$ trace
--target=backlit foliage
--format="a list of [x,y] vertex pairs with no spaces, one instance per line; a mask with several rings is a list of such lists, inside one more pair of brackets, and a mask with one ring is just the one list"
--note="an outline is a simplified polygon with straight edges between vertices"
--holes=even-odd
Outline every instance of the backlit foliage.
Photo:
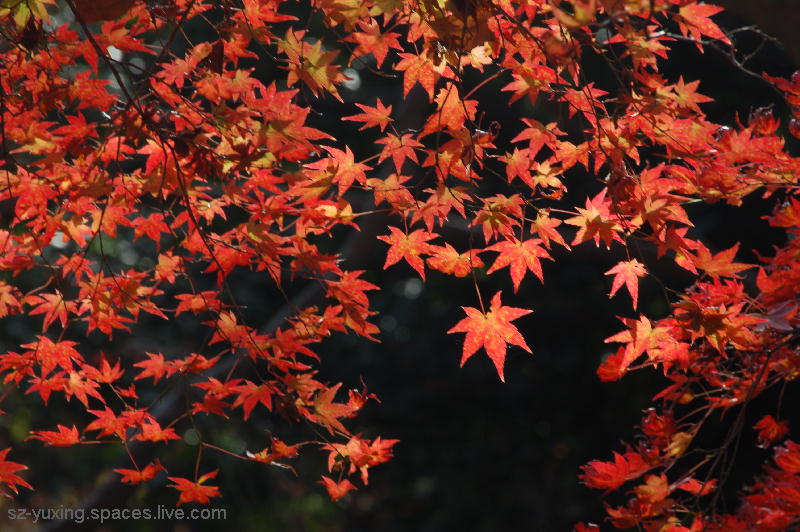
[[[713,20],[721,8],[691,0],[312,0],[309,5],[275,0],[84,1],[0,0],[0,155],[0,319],[25,314],[39,331],[0,356],[5,393],[19,387],[30,401],[68,401],[81,410],[81,421],[32,429],[28,438],[52,446],[147,443],[167,447],[204,416],[233,417],[267,413],[310,426],[308,441],[284,442],[278,434],[248,444],[254,451],[236,454],[202,433],[193,473],[156,458],[115,470],[121,482],[139,484],[167,474],[178,503],[207,502],[220,495],[214,460],[237,458],[282,466],[314,447],[328,455],[328,474],[319,481],[334,500],[367,484],[370,468],[391,459],[395,439],[365,438],[347,424],[374,395],[315,378],[327,337],[340,333],[380,339],[369,295],[379,289],[363,271],[348,270],[331,244],[365,217],[382,215],[390,224],[374,242],[389,268],[408,268],[424,280],[434,272],[476,295],[461,322],[442,324],[462,362],[485,350],[502,378],[508,347],[537,351],[535,338],[523,338],[518,326],[535,318],[536,300],[520,309],[481,289],[478,273],[508,279],[507,298],[527,283],[546,282],[556,248],[595,246],[627,256],[608,271],[611,296],[631,299],[629,312],[608,342],[616,349],[598,368],[599,379],[612,382],[632,371],[657,371],[667,379],[639,424],[637,439],[582,467],[582,482],[609,495],[608,518],[613,527],[652,530],[784,530],[800,524],[800,450],[777,403],[756,425],[757,439],[740,445],[773,446],[775,456],[726,514],[716,505],[744,419],[744,406],[770,387],[784,385],[800,375],[797,304],[800,281],[800,200],[796,197],[800,162],[786,152],[782,131],[799,132],[800,126],[764,109],[725,127],[706,117],[700,81],[661,73],[675,42],[728,49],[732,40]],[[787,241],[759,264],[741,263],[739,246],[713,250],[697,238],[686,204],[724,202],[735,207],[752,194],[775,201],[765,221],[786,231]],[[141,352],[135,357],[97,350],[98,344],[132,334],[144,318],[164,320],[191,319],[208,331],[207,338],[182,339],[182,353]],[[348,65],[362,64],[395,80],[404,98],[421,97],[419,128],[400,128],[397,105],[373,97],[354,105],[343,100]],[[266,331],[245,314],[229,283],[242,270],[266,277],[283,292],[288,310],[281,324]],[[670,315],[658,318],[641,313],[639,283],[650,278],[654,259],[643,248],[695,277],[688,290],[668,292]],[[310,125],[319,100],[376,139],[373,147],[340,142],[336,120]],[[27,485],[9,448],[0,451],[0,486],[9,497]],[[105,247],[116,241],[148,242],[149,259],[132,264],[110,259]],[[727,422],[729,431],[718,449],[699,451],[694,443],[711,419]],[[800,116],[800,79],[764,78],[784,93],[790,111]],[[517,106],[517,122],[500,124],[481,109],[488,98]],[[584,73],[587,60],[604,62],[619,81],[606,87]],[[159,397],[174,389],[184,396],[184,409],[172,416],[158,410]],[[295,303],[299,279],[318,287],[323,297],[315,306]],[[591,197],[569,196],[572,182],[595,181]],[[263,81],[255,70],[264,61],[281,70],[276,80]],[[469,246],[448,238],[448,225],[470,232]],[[538,108],[554,109],[562,122],[540,122]],[[511,142],[498,142],[501,127],[511,132]]]

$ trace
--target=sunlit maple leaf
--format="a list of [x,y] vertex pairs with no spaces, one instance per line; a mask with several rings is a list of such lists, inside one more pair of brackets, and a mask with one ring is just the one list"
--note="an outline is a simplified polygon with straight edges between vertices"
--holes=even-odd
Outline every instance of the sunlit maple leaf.
[[420,255],[425,254],[430,254],[429,244],[427,242],[438,237],[436,234],[420,229],[407,234],[395,227],[389,226],[390,234],[378,236],[377,238],[387,243],[391,246],[387,253],[384,269],[398,262],[402,259],[405,259],[411,267],[417,271],[423,280],[425,279],[424,262]]
[[372,107],[358,103],[354,104],[361,109],[362,113],[354,115],[343,117],[342,120],[361,122],[363,123],[359,130],[360,131],[373,127],[379,127],[383,132],[387,125],[393,121],[391,117],[392,105],[384,106],[379,97],[376,102],[376,107]]
[[609,297],[613,297],[619,288],[624,284],[632,299],[634,309],[636,309],[638,301],[638,278],[646,275],[647,271],[644,265],[634,258],[628,261],[622,261],[605,273],[608,275],[615,275]]
[[341,385],[341,382],[331,387],[325,389],[318,393],[314,401],[314,414],[317,421],[328,429],[333,435],[334,429],[344,433],[349,433],[339,420],[339,418],[350,416],[354,409],[348,404],[333,402],[336,394]]
[[166,477],[174,483],[167,486],[174,488],[180,492],[179,499],[176,506],[189,502],[197,502],[203,504],[208,504],[211,498],[222,496],[217,486],[203,485],[204,482],[217,476],[218,471],[214,471],[203,475],[195,482],[186,478],[178,477]]
[[608,248],[613,240],[624,242],[619,234],[621,227],[616,217],[610,213],[611,203],[605,196],[608,189],[604,189],[591,200],[587,198],[585,208],[577,208],[579,216],[567,219],[565,223],[580,227],[572,243],[574,245],[593,239],[598,246],[601,238]]
[[453,275],[457,277],[465,277],[470,274],[474,268],[479,268],[483,266],[483,262],[478,255],[476,250],[469,250],[468,252],[460,253],[447,242],[444,247],[436,246],[432,246],[428,249],[433,255],[427,259],[428,266],[443,273]]
[[414,86],[418,81],[428,94],[431,102],[434,98],[434,85],[440,74],[440,73],[429,57],[408,53],[400,53],[401,60],[394,67],[395,70],[403,72],[403,97],[407,96],[413,86]]
[[331,146],[324,146],[324,149],[328,152],[330,156],[306,165],[306,168],[321,171],[334,182],[338,184],[339,196],[343,195],[355,181],[362,185],[366,185],[366,178],[365,171],[370,168],[366,165],[355,161],[354,156],[349,146],[346,146],[344,151]]
[[401,172],[404,163],[407,158],[415,163],[419,163],[415,149],[423,148],[423,144],[415,140],[413,134],[409,133],[400,136],[390,134],[377,140],[376,143],[384,145],[379,157],[379,163],[391,157],[398,172]]
[[733,262],[739,247],[738,243],[732,247],[713,255],[707,247],[698,241],[697,246],[696,256],[689,259],[697,268],[703,270],[713,278],[724,277],[736,277],[738,272],[754,267],[753,265]]
[[[711,20],[710,17],[723,11],[723,8],[713,5],[696,2],[692,2],[681,7],[677,19],[680,31],[685,35],[697,40],[702,40],[703,36],[709,37],[713,39],[718,39],[727,44],[731,44],[728,38],[718,25]],[[698,47],[702,53],[702,46],[698,42]]]
[[515,239],[501,241],[485,249],[489,251],[495,251],[499,253],[493,264],[486,274],[490,274],[504,267],[509,266],[515,294],[527,271],[531,271],[543,282],[543,275],[540,258],[551,258],[547,251],[540,246],[542,240],[535,238],[531,238],[524,241]]
[[500,378],[504,383],[504,367],[506,352],[508,344],[516,345],[531,353],[530,349],[518,329],[510,322],[520,317],[531,313],[532,310],[512,307],[502,306],[500,290],[492,298],[489,311],[485,313],[476,308],[470,307],[462,307],[467,316],[449,330],[447,334],[461,332],[466,333],[460,365],[462,365],[479,349],[483,347],[497,369]]
[[355,31],[346,36],[345,41],[357,43],[357,46],[352,55],[351,60],[371,53],[375,57],[378,69],[382,65],[390,49],[402,50],[403,48],[398,41],[399,33],[388,31],[381,33],[379,24],[375,19],[359,20],[358,25],[362,31]]

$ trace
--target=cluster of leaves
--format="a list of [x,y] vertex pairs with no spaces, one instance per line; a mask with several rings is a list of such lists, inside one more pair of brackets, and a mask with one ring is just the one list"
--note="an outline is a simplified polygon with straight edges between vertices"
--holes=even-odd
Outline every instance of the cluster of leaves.
[[[600,379],[613,381],[636,369],[660,368],[668,382],[640,423],[641,436],[610,461],[591,461],[581,473],[585,485],[628,498],[625,504],[606,507],[614,527],[654,530],[780,530],[800,521],[800,449],[775,411],[757,424],[760,446],[776,445],[775,461],[753,485],[736,514],[721,514],[714,509],[730,465],[728,450],[742,431],[744,406],[769,387],[795,379],[799,372],[797,297],[800,286],[800,202],[795,198],[800,162],[785,152],[780,120],[769,110],[758,110],[745,122],[723,126],[710,121],[700,106],[712,100],[698,92],[700,82],[667,78],[660,70],[677,40],[726,47],[730,39],[710,18],[721,9],[689,0],[469,0],[313,0],[305,21],[283,0],[86,2],[50,6],[71,20],[58,26],[48,19],[48,0],[3,0],[0,69],[3,168],[0,198],[10,215],[0,233],[0,317],[21,312],[41,320],[41,333],[0,356],[4,383],[42,398],[78,399],[86,413],[85,423],[30,432],[30,437],[50,445],[170,443],[179,426],[197,426],[203,416],[250,416],[256,409],[319,427],[316,439],[290,445],[274,436],[264,450],[240,455],[202,438],[193,477],[169,476],[181,502],[207,502],[220,492],[199,469],[204,448],[262,463],[283,463],[311,444],[329,453],[328,475],[321,481],[335,500],[354,488],[351,475],[367,484],[369,468],[390,459],[395,440],[362,438],[344,425],[373,396],[315,380],[320,342],[337,332],[378,339],[367,292],[380,288],[342,266],[340,254],[324,252],[335,231],[366,215],[387,217],[385,268],[405,261],[422,279],[432,270],[474,287],[477,302],[449,332],[465,334],[461,364],[483,348],[503,379],[508,344],[531,350],[513,322],[532,310],[504,305],[500,291],[485,305],[476,274],[508,271],[515,294],[530,273],[543,282],[543,263],[556,245],[566,250],[583,244],[623,249],[626,257],[611,269],[613,297],[624,285],[635,312],[607,342],[622,344],[598,369]],[[429,104],[419,129],[399,129],[393,105],[373,99],[345,118],[378,135],[373,153],[361,160],[331,132],[309,126],[310,99],[342,100],[345,66],[361,62],[402,79],[402,96],[422,90]],[[735,207],[754,192],[777,200],[768,224],[787,230],[787,242],[757,268],[754,286],[747,290],[741,273],[756,267],[736,262],[737,246],[716,253],[695,237],[685,204],[723,201]],[[83,338],[129,334],[144,312],[159,319],[192,318],[209,330],[208,339],[187,354],[142,353],[137,361],[91,351]],[[248,322],[228,283],[233,273],[262,272],[281,289],[302,279],[320,288],[325,303],[298,309],[288,292],[289,315],[279,327],[267,332]],[[653,266],[642,248],[696,276],[690,289],[669,294],[672,311],[660,320],[636,313],[639,284]],[[560,124],[520,115],[509,146],[496,145],[500,127],[480,114],[481,95],[497,99],[497,87],[510,105],[520,100],[557,109],[568,117]],[[107,258],[102,244],[116,237],[150,241],[153,261],[127,268]],[[716,452],[695,452],[693,443],[707,421],[734,410],[731,430]],[[159,416],[151,390],[185,392],[189,408],[170,419]],[[135,462],[118,471],[126,483],[147,482],[167,468],[159,461]],[[176,55],[174,45],[192,21],[204,21],[216,35]],[[620,83],[603,89],[584,74],[585,58],[605,61]],[[5,459],[8,449],[0,454],[0,481],[10,492],[27,485],[16,473],[25,467]],[[596,193],[575,205],[567,198],[567,183],[597,175]],[[245,64],[267,58],[287,74],[266,84]],[[791,103],[800,95],[800,80],[770,79]],[[458,250],[443,228],[466,230],[470,246]],[[111,54],[111,49],[142,59],[136,65]],[[320,35],[310,30],[312,19],[326,29]],[[371,206],[354,202],[367,192]],[[45,281],[22,291],[32,277]]]

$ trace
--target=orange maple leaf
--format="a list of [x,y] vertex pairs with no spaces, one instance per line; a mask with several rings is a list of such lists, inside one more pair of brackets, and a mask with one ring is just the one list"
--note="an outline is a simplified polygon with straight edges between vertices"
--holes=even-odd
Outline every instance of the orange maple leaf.
[[429,100],[432,102],[434,98],[434,86],[436,81],[441,73],[441,69],[435,66],[431,59],[425,56],[408,53],[399,53],[401,60],[394,67],[395,70],[404,72],[403,79],[403,95],[405,98],[417,81],[429,95]]
[[510,322],[520,317],[531,313],[532,310],[505,306],[501,302],[501,290],[492,297],[489,312],[485,313],[476,308],[470,307],[462,307],[467,316],[450,329],[447,333],[463,332],[467,334],[464,343],[461,363],[461,367],[479,348],[484,347],[488,355],[496,367],[500,378],[504,383],[504,366],[507,344],[516,345],[531,353],[530,349],[518,329]]
[[391,246],[387,253],[384,269],[398,262],[402,259],[406,260],[410,266],[418,272],[423,280],[425,279],[424,262],[420,256],[422,254],[430,254],[430,246],[427,241],[437,238],[438,235],[421,229],[419,229],[407,234],[395,227],[389,226],[391,234],[378,236],[377,238],[387,243]]
[[390,117],[392,110],[392,105],[385,106],[378,98],[376,102],[376,107],[372,107],[358,103],[354,104],[359,107],[363,112],[354,115],[343,117],[342,120],[363,122],[363,125],[358,129],[361,131],[373,127],[380,127],[380,131],[384,131],[387,125],[394,120]]
[[694,266],[704,271],[713,278],[724,277],[739,277],[735,274],[739,272],[753,267],[753,265],[732,262],[739,248],[739,243],[728,249],[720,252],[712,256],[710,250],[704,245],[698,241],[696,256],[690,259]]
[[201,476],[195,483],[186,478],[176,477],[169,477],[167,478],[175,483],[167,486],[174,488],[180,492],[179,502],[175,505],[177,506],[187,502],[198,502],[202,504],[208,504],[212,497],[218,497],[221,495],[218,486],[213,486],[201,485],[207,480],[216,477],[218,471],[214,471]]
[[520,284],[528,270],[532,271],[543,283],[543,275],[540,258],[551,258],[545,249],[540,246],[543,241],[535,237],[524,241],[514,239],[501,241],[485,249],[500,253],[486,274],[490,274],[509,265],[515,293],[517,292]]
[[632,298],[633,304],[633,308],[636,309],[638,301],[638,278],[646,275],[647,271],[644,265],[636,259],[628,261],[621,261],[614,267],[606,272],[606,275],[615,275],[609,297],[613,297],[620,287],[624,284]]
[[318,393],[314,401],[314,409],[316,421],[326,427],[333,435],[334,429],[344,433],[349,433],[339,420],[339,418],[350,416],[354,410],[350,405],[342,403],[334,403],[333,401],[338,390],[343,383],[339,383],[331,387],[323,390]]
[[318,482],[324,485],[332,501],[335,501],[341,498],[350,491],[357,488],[348,479],[344,479],[338,482],[328,477],[323,475],[322,480]]
[[436,246],[431,246],[430,249],[433,255],[427,259],[429,267],[447,274],[459,277],[465,277],[470,274],[473,268],[479,268],[483,266],[483,262],[478,255],[478,251],[473,249],[460,253],[447,242],[444,247]]

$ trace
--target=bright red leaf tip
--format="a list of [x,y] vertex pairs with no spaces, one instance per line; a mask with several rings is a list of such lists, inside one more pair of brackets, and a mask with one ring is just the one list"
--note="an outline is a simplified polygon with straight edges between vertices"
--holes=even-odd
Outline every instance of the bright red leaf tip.
[[509,322],[531,313],[532,310],[505,306],[501,302],[501,291],[497,291],[491,301],[489,312],[485,313],[476,308],[470,307],[461,307],[468,315],[447,332],[450,333],[463,332],[467,334],[464,342],[462,358],[460,364],[463,365],[479,348],[484,347],[488,355],[496,367],[500,378],[504,383],[504,362],[508,344],[516,345],[531,353],[530,349],[517,328]]
[[605,273],[608,275],[615,274],[609,297],[613,297],[618,290],[624,283],[626,288],[631,296],[633,304],[633,308],[636,309],[638,301],[638,278],[646,275],[647,271],[643,264],[635,259],[628,261],[621,261],[614,267]]

